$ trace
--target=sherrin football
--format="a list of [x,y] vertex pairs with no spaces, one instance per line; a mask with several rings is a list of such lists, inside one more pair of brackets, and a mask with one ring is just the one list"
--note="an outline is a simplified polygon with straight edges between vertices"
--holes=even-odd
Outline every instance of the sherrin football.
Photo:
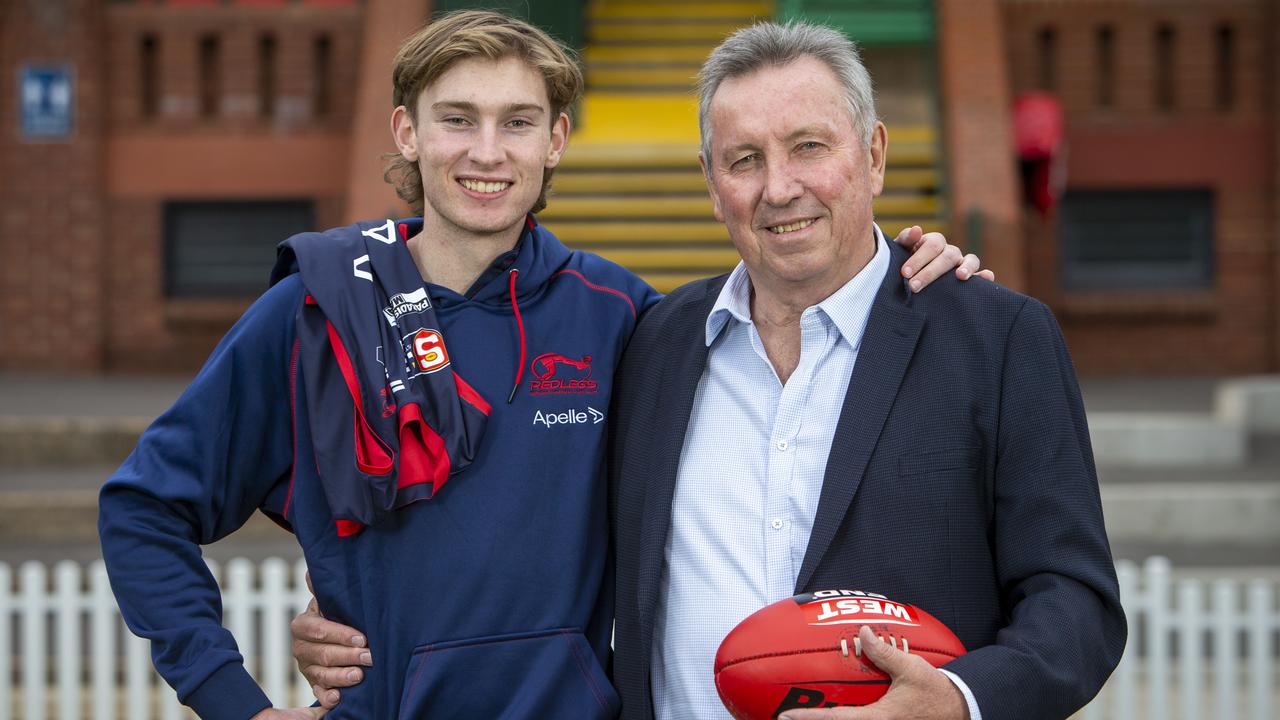
[[966,652],[951,630],[931,615],[910,604],[896,602],[876,593],[846,590],[825,590],[796,596],[769,605],[743,620],[723,639],[714,662],[715,682],[721,701],[737,720],[769,720],[788,709],[867,705],[880,698],[888,690],[890,678],[864,658],[858,632],[866,624],[879,638],[906,652],[918,655],[937,668]]

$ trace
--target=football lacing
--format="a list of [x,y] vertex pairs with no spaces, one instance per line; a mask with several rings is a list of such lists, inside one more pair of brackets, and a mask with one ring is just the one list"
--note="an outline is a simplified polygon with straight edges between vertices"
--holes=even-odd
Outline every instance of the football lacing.
[[[882,635],[878,638],[897,649],[897,640],[895,636],[891,635],[886,636]],[[856,657],[861,657],[862,651],[860,637],[855,636],[854,640],[855,646],[854,653]],[[843,656],[848,658],[849,652],[847,639],[841,638],[840,644]],[[910,653],[909,643],[906,637],[901,638],[902,645],[901,650],[906,653]]]

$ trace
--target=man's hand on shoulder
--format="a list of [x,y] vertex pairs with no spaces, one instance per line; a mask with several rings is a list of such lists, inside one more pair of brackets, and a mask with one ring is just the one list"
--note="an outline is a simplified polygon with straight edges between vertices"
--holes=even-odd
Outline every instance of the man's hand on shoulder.
[[964,255],[958,247],[949,244],[943,234],[935,232],[924,233],[920,226],[912,226],[902,230],[895,239],[896,243],[914,252],[902,267],[903,277],[909,279],[912,292],[918,292],[933,281],[954,268],[957,279],[964,281],[975,275],[994,282],[996,276],[990,269],[980,270],[980,259],[974,254]]
[[806,709],[788,710],[778,720],[967,720],[968,708],[963,694],[949,678],[922,658],[899,650],[878,639],[867,626],[863,626],[860,632],[861,646],[868,660],[888,674],[892,680],[890,688],[882,698],[873,704],[861,708]]

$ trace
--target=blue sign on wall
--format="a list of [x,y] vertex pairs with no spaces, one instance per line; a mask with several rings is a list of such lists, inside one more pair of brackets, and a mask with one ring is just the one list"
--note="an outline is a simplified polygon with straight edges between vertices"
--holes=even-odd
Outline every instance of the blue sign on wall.
[[69,138],[73,129],[74,89],[71,65],[28,65],[21,68],[18,86],[21,119],[20,129],[23,139],[52,140],[63,140]]

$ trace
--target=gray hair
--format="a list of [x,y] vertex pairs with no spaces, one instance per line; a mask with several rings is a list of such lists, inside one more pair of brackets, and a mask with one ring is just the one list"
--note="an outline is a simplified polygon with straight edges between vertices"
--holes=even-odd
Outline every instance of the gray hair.
[[698,80],[701,151],[710,163],[710,141],[709,110],[712,99],[723,80],[744,76],[766,67],[782,66],[806,56],[811,56],[827,65],[841,84],[856,133],[865,145],[869,145],[877,118],[875,110],[871,79],[861,60],[856,44],[839,31],[828,27],[802,22],[790,21],[784,24],[764,22],[737,31],[731,35],[711,53],[699,71]]

